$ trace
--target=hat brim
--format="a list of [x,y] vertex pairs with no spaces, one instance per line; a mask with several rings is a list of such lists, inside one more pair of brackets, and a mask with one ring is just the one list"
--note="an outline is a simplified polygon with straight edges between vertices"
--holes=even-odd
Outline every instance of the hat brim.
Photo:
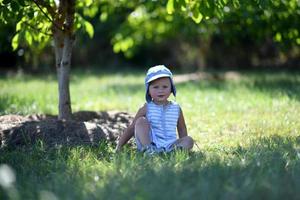
[[150,78],[146,83],[149,83],[155,80],[160,78],[167,77],[171,78],[171,76],[167,74],[159,74],[157,75],[156,75]]

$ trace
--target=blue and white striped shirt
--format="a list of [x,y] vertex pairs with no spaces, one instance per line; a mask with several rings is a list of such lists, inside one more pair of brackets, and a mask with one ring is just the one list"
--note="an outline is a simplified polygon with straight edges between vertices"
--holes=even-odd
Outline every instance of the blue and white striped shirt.
[[155,144],[157,148],[164,148],[168,151],[173,143],[175,142],[177,138],[176,129],[180,111],[180,107],[176,102],[172,102],[172,100],[169,104],[165,105],[158,105],[151,101],[151,102],[147,103],[147,109],[146,118],[147,118],[150,125],[150,129],[152,140]]

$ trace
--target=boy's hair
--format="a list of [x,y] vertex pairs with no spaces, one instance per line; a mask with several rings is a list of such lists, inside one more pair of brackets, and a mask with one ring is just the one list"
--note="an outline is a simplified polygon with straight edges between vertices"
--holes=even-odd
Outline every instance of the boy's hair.
[[145,97],[147,102],[150,102],[152,99],[149,93],[149,86],[151,82],[158,79],[163,77],[167,77],[170,79],[171,85],[171,91],[175,97],[176,95],[176,89],[173,81],[173,77],[172,73],[168,68],[163,65],[156,65],[156,66],[149,68],[146,75],[145,80],[145,85],[146,93]]

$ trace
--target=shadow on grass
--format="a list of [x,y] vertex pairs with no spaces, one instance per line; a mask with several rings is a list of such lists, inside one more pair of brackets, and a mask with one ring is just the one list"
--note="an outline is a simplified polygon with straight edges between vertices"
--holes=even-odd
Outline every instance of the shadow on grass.
[[[85,176],[92,176],[94,179],[94,174],[89,174],[90,169],[83,167],[88,160],[92,161],[92,165],[99,160],[106,161],[104,160],[110,161],[112,150],[111,144],[103,140],[96,145],[79,144],[75,146],[58,145],[50,148],[41,141],[37,142],[31,146],[15,146],[15,148],[4,148],[0,149],[0,171],[2,174],[0,174],[0,199],[11,199],[11,197],[18,197],[13,199],[85,199],[90,199],[89,188],[86,192],[84,186],[87,184]],[[5,187],[2,187],[3,179],[2,168],[3,164],[9,166],[17,180],[11,184],[9,188]]]
[[[7,163],[15,170],[17,177],[16,188],[20,196],[27,199],[37,199],[42,191],[48,191],[54,194],[59,199],[176,199],[300,199],[299,187],[300,183],[300,137],[290,137],[272,136],[254,140],[251,146],[247,148],[239,147],[228,149],[224,152],[195,152],[189,155],[184,152],[177,152],[166,155],[150,157],[132,152],[125,152],[115,156],[107,143],[99,147],[90,147],[60,148],[47,150],[37,144],[28,150],[23,148],[1,152],[0,163]],[[0,197],[6,197],[5,191],[0,189]]]
[[300,138],[296,139],[292,139],[276,136],[268,138],[264,138],[254,141],[251,147],[247,148],[243,148],[239,147],[222,154],[217,153],[215,154],[204,153],[204,157],[196,153],[186,160],[185,156],[177,161],[178,156],[172,156],[162,159],[152,159],[134,166],[127,161],[123,161],[125,164],[120,163],[118,170],[112,172],[111,177],[102,188],[97,190],[95,197],[100,196],[106,199],[300,199],[300,193],[298,188],[300,183],[300,152],[297,152],[294,145],[300,145]]

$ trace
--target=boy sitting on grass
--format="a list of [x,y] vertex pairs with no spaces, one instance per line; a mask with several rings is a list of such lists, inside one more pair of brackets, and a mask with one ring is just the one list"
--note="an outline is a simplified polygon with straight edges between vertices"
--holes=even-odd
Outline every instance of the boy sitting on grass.
[[[194,144],[193,139],[189,136],[188,136],[185,122],[182,110],[176,102],[167,100],[172,92],[175,97],[176,95],[176,89],[173,80],[173,76],[170,70],[163,65],[159,65],[150,68],[147,73],[145,80],[146,92],[146,103],[139,109],[134,118],[133,121],[121,136],[115,151],[120,151],[123,145],[127,143],[132,136],[135,136],[138,151],[144,152],[150,154],[165,152],[170,152],[175,149],[179,148],[180,149],[191,150]],[[177,138],[176,129],[178,133],[179,138]]]

